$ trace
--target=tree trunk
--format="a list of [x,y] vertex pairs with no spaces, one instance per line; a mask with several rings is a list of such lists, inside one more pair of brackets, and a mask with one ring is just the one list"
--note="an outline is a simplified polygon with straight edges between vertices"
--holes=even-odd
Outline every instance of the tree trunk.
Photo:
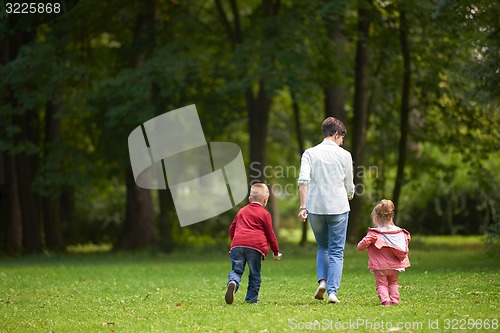
[[254,98],[251,91],[251,88],[247,88],[246,93],[246,103],[249,116],[250,155],[250,170],[249,174],[251,182],[265,182],[264,169],[266,165],[266,145],[268,128],[269,112],[271,105],[271,101],[265,91],[264,84],[261,80],[259,87],[258,97]]
[[[250,168],[250,178],[251,182],[259,181],[266,182],[264,174],[264,169],[267,163],[267,141],[269,114],[272,102],[266,91],[265,85],[265,81],[262,77],[259,81],[257,97],[255,99],[250,86],[245,90],[246,103],[249,116],[250,155],[250,165],[256,166],[256,168]],[[266,18],[277,16],[281,4],[281,0],[262,0],[263,16]],[[275,199],[271,192],[270,197],[268,210],[270,211],[275,229],[275,232],[279,234],[279,217]],[[240,28],[238,34],[241,41],[243,36]]]
[[[300,114],[300,109],[294,92],[290,87],[290,92],[292,100],[292,104],[294,115],[294,119],[295,131],[297,136],[298,150],[299,156],[301,157],[305,149],[304,142],[302,134]],[[302,223],[301,238],[299,244],[301,246],[305,246],[307,239],[308,225],[307,221]]]
[[175,216],[175,208],[172,197],[169,189],[165,190],[159,190],[158,197],[160,210],[159,217],[158,227],[160,236],[161,247],[163,251],[167,252],[171,252],[175,247],[174,229],[175,225],[174,224],[176,220]]
[[327,21],[327,27],[330,39],[335,51],[332,55],[332,59],[337,66],[336,78],[332,82],[326,83],[324,87],[325,103],[325,118],[332,116],[346,123],[346,115],[345,104],[346,94],[345,89],[342,83],[341,67],[342,61],[345,57],[345,49],[347,40],[343,34],[344,24],[344,17],[341,15],[336,15],[333,19]]
[[[2,171],[3,179],[1,183],[3,191],[0,204],[0,208],[2,229],[4,233],[4,239],[3,239],[5,251],[10,254],[18,254],[22,252],[23,248],[22,216],[21,207],[19,200],[19,191],[17,183],[16,162],[15,156],[7,152],[1,154]],[[1,51],[0,64],[4,65],[16,58],[18,52],[20,47],[20,37],[17,35],[1,41]],[[12,91],[6,91],[3,103],[11,105],[15,103]]]
[[[261,78],[255,88],[257,93],[256,97],[253,90],[254,86],[253,83],[246,87],[244,93],[249,124],[250,157],[249,172],[250,183],[265,182],[264,169],[267,163],[266,154],[266,147],[268,128],[269,114],[272,102],[266,91],[265,84],[265,80]],[[232,25],[225,11],[220,0],[215,0],[216,8],[219,13],[229,41],[234,52],[237,45],[243,43],[244,37],[240,19],[240,15],[236,0],[230,0],[230,5],[232,17]],[[261,6],[264,19],[271,17],[277,16],[281,5],[281,0],[263,0]],[[274,206],[275,202],[272,198],[268,204],[268,210],[271,212],[273,220],[279,218],[272,214],[276,210]]]
[[[250,158],[250,168],[249,175],[251,184],[259,182],[267,183],[265,176],[264,169],[267,163],[267,147],[266,143],[267,139],[269,114],[271,102],[265,90],[263,79],[259,83],[259,90],[257,98],[252,97],[251,88],[247,88],[246,93],[247,109],[249,113]],[[272,192],[272,184],[268,184],[270,192],[270,196],[267,208],[271,214],[275,233],[279,235],[279,217],[277,214],[276,200]]]
[[75,191],[74,187],[66,187],[60,197],[60,201],[61,209],[60,208],[61,216],[61,224],[63,227],[63,237],[66,245],[70,244],[74,244],[76,240],[76,228],[74,215],[75,211]]
[[[135,249],[143,247],[158,246],[157,229],[153,224],[154,212],[151,191],[137,187],[132,172],[131,166],[128,166],[125,177],[126,181],[127,194],[126,201],[126,214],[123,231],[116,246],[121,249]],[[155,0],[146,0],[141,2],[142,8],[141,12],[137,17],[133,40],[130,48],[130,52],[133,56],[131,65],[136,67],[140,66],[149,55],[154,46],[155,40]]]
[[[1,233],[0,238],[0,251],[7,249],[8,233],[8,225],[10,220],[9,215],[9,206],[11,203],[12,199],[10,195],[10,189],[7,174],[9,166],[7,160],[7,156],[4,152],[0,151],[0,229]],[[6,64],[9,60],[9,51],[8,40],[0,41],[0,64]],[[3,100],[7,96],[0,95],[2,102],[7,102]],[[4,123],[3,126],[7,126]]]
[[[40,224],[38,214],[38,207],[35,195],[32,190],[32,186],[38,166],[38,154],[23,151],[16,155],[7,154],[7,168],[8,172],[7,179],[9,183],[9,193],[7,206],[9,213],[9,224],[7,240],[8,248],[16,252],[23,250],[27,252],[42,252]],[[12,116],[12,123],[19,128],[19,132],[15,134],[12,144],[16,145],[28,142],[38,146],[38,124],[36,111],[29,112],[24,110],[22,114]],[[35,35],[31,32],[14,35],[4,42],[1,63],[5,63],[15,60],[22,46],[33,42]],[[14,109],[18,108],[18,103],[11,88],[8,88],[5,94],[5,103],[9,105]],[[20,219],[22,225],[17,225]],[[15,237],[9,241],[8,237]],[[22,241],[21,247],[17,244]],[[20,238],[18,232],[22,233]]]
[[399,153],[397,174],[393,194],[393,201],[395,205],[396,215],[398,210],[398,206],[401,188],[404,180],[404,171],[406,159],[408,129],[409,105],[411,73],[410,52],[408,42],[408,26],[406,17],[406,13],[403,9],[400,13],[400,41],[404,67],[402,94],[400,122],[400,130]]
[[152,199],[150,190],[138,187],[135,182],[132,171],[131,166],[128,166],[126,174],[127,196],[126,213],[123,232],[117,245],[118,249],[124,249],[128,250],[149,247],[158,245],[157,238],[157,230],[152,223],[154,219],[154,213]]
[[340,120],[346,124],[345,100],[346,96],[345,90],[340,84],[334,83],[333,84],[324,86],[325,104],[325,118],[332,117]]
[[8,217],[7,216],[7,209],[6,205],[7,201],[7,187],[5,175],[5,168],[4,153],[0,150],[0,252],[6,249],[6,241],[7,229],[6,229]]
[[[352,151],[354,166],[354,182],[357,189],[363,186],[362,172],[359,172],[363,165],[366,136],[368,121],[368,105],[369,57],[369,46],[370,8],[372,4],[370,0],[360,1],[358,12],[358,39],[356,51],[354,109]],[[351,212],[349,221],[348,238],[349,242],[354,242],[359,238],[362,212],[362,197],[355,195],[351,203]]]
[[17,182],[16,163],[15,157],[9,154],[6,154],[4,160],[5,164],[5,173],[7,184],[6,217],[7,217],[5,226],[6,234],[6,251],[10,254],[21,254],[23,247],[22,214],[21,207],[19,200],[19,194]]
[[[163,251],[168,253],[174,250],[176,244],[174,235],[175,231],[175,223],[178,223],[175,207],[170,190],[167,185],[167,189],[162,189],[158,190],[158,205],[159,203],[158,229],[160,246]],[[155,115],[162,115],[162,110],[168,102],[163,100],[160,96],[160,90],[159,85],[153,82],[152,97],[152,102],[155,108]],[[164,173],[165,182],[166,180],[166,174]]]
[[[33,253],[42,251],[41,234],[41,226],[39,216],[39,197],[33,192],[32,187],[36,174],[39,163],[39,159],[37,154],[30,154],[23,152],[16,156],[16,169],[20,203],[22,211],[23,231],[23,244],[25,252]],[[36,136],[38,126],[36,117],[26,114],[21,116],[20,123],[21,132],[17,142],[22,142],[26,140],[31,142],[37,144],[35,136]]]
[[59,197],[55,198],[48,197],[50,198],[43,198],[42,201],[43,209],[43,213],[45,244],[47,249],[53,251],[59,252],[63,252],[65,248],[64,243],[62,238],[61,225],[61,203]]
[[[264,170],[266,163],[266,146],[268,127],[269,113],[271,106],[271,100],[265,90],[265,83],[264,79],[260,79],[257,86],[257,95],[255,98],[252,86],[248,86],[244,92],[247,111],[248,111],[250,146],[250,166],[249,174],[251,182],[260,182],[264,181]],[[244,38],[240,20],[240,15],[236,0],[230,0],[231,13],[233,18],[232,25],[227,15],[220,0],[216,0],[215,3],[221,18],[222,23],[225,28],[228,39],[231,44],[233,51],[237,45],[243,43]],[[263,14],[266,18],[269,17],[277,16],[281,4],[280,0],[269,1],[263,0],[262,3]]]
[[268,204],[268,208],[272,217],[272,223],[275,234],[279,239],[280,229],[280,225],[281,223],[279,213],[279,207],[275,196],[272,190],[273,186],[271,183],[269,186],[270,194]]
[[[60,194],[48,196],[42,199],[43,222],[46,248],[53,251],[63,251],[64,247],[61,228],[61,207]],[[53,102],[48,102],[46,106],[45,125],[45,158],[49,155],[53,146],[57,144],[60,139],[60,119],[57,115],[58,111],[57,105]]]

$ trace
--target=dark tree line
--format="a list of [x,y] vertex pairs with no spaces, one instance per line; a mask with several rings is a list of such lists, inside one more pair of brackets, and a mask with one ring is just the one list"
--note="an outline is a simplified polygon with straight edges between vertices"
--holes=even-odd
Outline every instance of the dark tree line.
[[[103,2],[67,2],[67,12],[44,23],[41,16],[0,16],[0,191],[1,251],[9,253],[34,253],[48,250],[63,251],[68,244],[91,242],[113,242],[116,248],[130,249],[154,246],[169,250],[194,238],[221,239],[225,234],[232,212],[190,228],[179,228],[170,192],[141,190],[134,182],[126,145],[128,133],[149,118],[186,105],[196,104],[208,139],[239,143],[245,155],[249,181],[263,181],[284,187],[294,182],[293,175],[266,174],[271,167],[298,165],[303,150],[321,141],[319,125],[327,115],[343,120],[349,129],[345,147],[353,154],[358,195],[353,199],[348,238],[354,242],[369,223],[368,215],[373,203],[384,197],[392,199],[398,209],[398,220],[421,232],[446,233],[477,233],[498,222],[498,177],[493,171],[500,164],[497,155],[498,125],[498,8],[486,0],[471,4],[460,1],[307,1],[268,0],[254,1],[220,0],[193,2],[147,0],[138,2],[111,0]],[[300,228],[295,218],[298,198],[274,192],[269,206],[277,226]],[[302,226],[301,244],[306,242],[307,225]]]

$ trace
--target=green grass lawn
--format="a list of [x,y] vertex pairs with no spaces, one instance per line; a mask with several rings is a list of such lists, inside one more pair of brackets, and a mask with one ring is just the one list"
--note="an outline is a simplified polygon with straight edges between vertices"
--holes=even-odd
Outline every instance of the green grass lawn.
[[338,296],[342,303],[334,305],[315,300],[313,294],[316,288],[315,267],[315,247],[311,244],[306,249],[282,243],[283,259],[279,262],[265,260],[262,269],[263,281],[260,294],[261,304],[248,305],[244,301],[247,279],[246,273],[232,306],[224,303],[225,285],[230,266],[225,247],[203,251],[193,250],[166,255],[109,253],[0,259],[0,332],[267,332],[300,331],[375,332],[499,331],[500,257],[485,254],[478,238],[414,237],[410,246],[410,260],[413,266],[400,276],[401,305],[386,307],[379,306],[373,278],[367,269],[367,254],[349,245],[346,250],[343,281]]

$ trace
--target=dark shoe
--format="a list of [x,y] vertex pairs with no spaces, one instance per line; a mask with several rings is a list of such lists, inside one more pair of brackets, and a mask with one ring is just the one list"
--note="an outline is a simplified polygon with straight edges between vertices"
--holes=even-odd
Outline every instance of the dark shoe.
[[236,284],[234,281],[230,281],[227,286],[227,288],[225,296],[225,300],[227,304],[232,304],[234,300],[234,296],[236,288]]
[[388,301],[385,301],[380,304],[383,306],[389,306],[392,304]]
[[246,301],[248,304],[258,304],[262,303],[262,301],[257,299],[258,300]]

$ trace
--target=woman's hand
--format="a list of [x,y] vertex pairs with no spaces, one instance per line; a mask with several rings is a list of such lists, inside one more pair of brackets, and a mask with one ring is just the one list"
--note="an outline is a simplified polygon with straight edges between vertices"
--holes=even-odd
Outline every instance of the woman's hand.
[[308,215],[307,210],[305,209],[301,209],[298,214],[298,218],[299,216],[302,220],[302,222],[306,222]]

